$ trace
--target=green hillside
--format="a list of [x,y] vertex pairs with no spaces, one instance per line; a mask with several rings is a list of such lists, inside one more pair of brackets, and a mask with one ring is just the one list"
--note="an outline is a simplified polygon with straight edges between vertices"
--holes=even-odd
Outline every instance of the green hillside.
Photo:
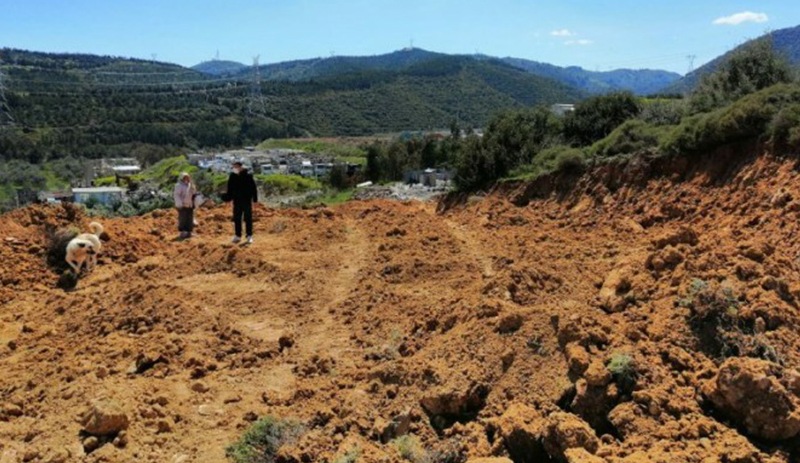
[[510,57],[502,60],[513,66],[543,77],[551,78],[593,94],[624,90],[628,90],[636,94],[645,95],[659,92],[682,77],[676,73],[661,70],[637,69],[620,69],[609,71],[598,72],[586,70],[577,66],[561,67],[545,63]]
[[792,66],[800,68],[800,26],[791,27],[770,32],[761,37],[746,42],[694,70],[666,89],[666,92],[679,93],[689,92],[696,87],[703,77],[714,72],[734,54],[750,46],[756,40],[766,39],[771,40],[774,49],[786,59]]
[[195,148],[250,145],[265,139],[310,135],[356,135],[448,127],[451,121],[481,127],[493,113],[505,108],[576,101],[584,95],[577,89],[521,71],[498,61],[480,61],[465,57],[443,57],[410,64],[401,71],[370,69],[295,82],[263,81],[258,99],[250,77],[215,77],[174,65],[149,61],[87,55],[59,55],[3,49],[0,53],[8,106],[16,124],[0,132],[0,155],[5,159],[22,159],[34,162],[71,155],[85,157],[134,154],[146,161],[161,158],[165,151],[179,147]]

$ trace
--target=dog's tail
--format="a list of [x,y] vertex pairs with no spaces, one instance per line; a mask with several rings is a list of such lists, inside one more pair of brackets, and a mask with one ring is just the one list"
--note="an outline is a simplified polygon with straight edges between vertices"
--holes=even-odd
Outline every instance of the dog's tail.
[[104,228],[100,223],[96,222],[91,222],[89,226],[91,229],[94,235],[99,237],[103,232]]

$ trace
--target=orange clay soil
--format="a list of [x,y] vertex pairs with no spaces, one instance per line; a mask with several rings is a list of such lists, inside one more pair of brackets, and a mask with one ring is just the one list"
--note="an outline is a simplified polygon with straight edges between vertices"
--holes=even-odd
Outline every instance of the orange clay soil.
[[333,209],[289,210],[256,209],[256,242],[250,247],[228,244],[231,228],[227,207],[199,211],[197,237],[177,242],[174,211],[161,211],[141,217],[102,219],[108,235],[97,268],[68,293],[55,287],[59,275],[45,265],[45,227],[88,226],[90,218],[70,207],[33,206],[0,216],[0,462],[225,462],[225,451],[257,418],[268,415],[298,420],[305,427],[300,437],[279,450],[277,462],[344,462],[349,451],[360,462],[404,462],[395,439],[406,432],[405,458],[415,462],[460,462],[489,456],[518,462],[800,462],[800,262],[800,177],[793,159],[727,157],[717,158],[714,167],[633,163],[597,167],[568,188],[527,185],[506,186],[485,198],[474,197],[438,214],[436,204],[381,201],[351,202]]

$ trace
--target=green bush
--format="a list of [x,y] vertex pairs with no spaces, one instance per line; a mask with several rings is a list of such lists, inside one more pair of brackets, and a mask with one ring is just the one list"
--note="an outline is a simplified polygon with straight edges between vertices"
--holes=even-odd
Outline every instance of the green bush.
[[796,103],[783,108],[774,116],[770,122],[768,130],[771,143],[778,148],[787,148],[796,150],[800,150],[800,104]]
[[582,172],[585,168],[588,156],[582,149],[561,145],[550,148],[544,149],[535,156],[530,164],[519,166],[510,173],[509,180],[531,180],[543,175],[559,171]]
[[260,419],[250,426],[238,441],[226,448],[226,456],[236,463],[274,463],[280,446],[296,441],[305,431],[304,427],[298,422],[291,420],[284,420],[271,416],[267,416]]
[[116,177],[112,176],[108,176],[106,177],[99,177],[94,179],[93,182],[94,186],[98,187],[109,186],[115,186],[116,184]]
[[361,451],[358,447],[354,447],[349,450],[337,458],[335,459],[333,463],[356,463],[361,455]]
[[193,176],[198,171],[197,167],[190,164],[184,155],[177,156],[163,159],[138,174],[133,176],[133,179],[138,182],[150,182],[154,183],[160,187],[171,190],[178,181],[178,175],[183,172],[187,172]]
[[322,184],[317,180],[296,175],[272,174],[257,174],[255,177],[256,183],[263,188],[268,195],[275,194],[279,194],[298,193],[313,190],[317,190],[322,188]]
[[609,157],[621,154],[631,154],[639,152],[645,149],[657,147],[668,132],[669,128],[661,127],[655,127],[639,119],[632,119],[625,122],[617,128],[607,137],[597,142],[591,147],[590,151],[592,155],[604,157]]
[[710,111],[724,106],[736,101],[744,96],[780,83],[790,83],[793,79],[792,70],[787,60],[775,51],[771,37],[766,37],[755,41],[743,48],[735,52],[720,66],[718,70],[704,77],[692,94],[689,101],[692,111],[696,113]]
[[430,459],[427,451],[423,447],[417,437],[410,435],[404,435],[393,440],[390,444],[396,449],[400,456],[402,458],[413,463],[428,463]]
[[463,143],[460,155],[457,161],[454,182],[457,188],[462,191],[476,191],[488,187],[498,178],[495,174],[495,160],[491,154],[484,148],[483,144],[479,138],[475,136],[470,136]]
[[632,93],[628,92],[618,92],[605,95],[596,96],[585,100],[576,105],[575,110],[567,114],[564,120],[564,137],[574,146],[587,146],[609,135],[614,129],[627,120],[637,116],[641,110],[641,106]]
[[484,138],[484,145],[494,160],[495,173],[497,178],[504,177],[513,169],[522,164],[530,163],[535,155],[544,148],[561,142],[562,126],[562,120],[545,107],[538,107],[533,109],[526,109],[506,112],[494,117],[488,125]]
[[615,353],[610,359],[607,365],[607,369],[611,373],[612,377],[622,391],[629,392],[632,390],[636,383],[638,375],[634,359],[629,355],[621,353]]
[[656,99],[647,99],[642,102],[642,110],[638,117],[640,119],[648,124],[656,126],[675,125],[679,124],[683,117],[687,115],[688,105],[686,101],[682,99],[675,99],[660,98]]
[[780,111],[784,108],[800,103],[800,83],[779,84],[746,96],[728,106],[710,112],[689,117],[685,119],[666,136],[661,146],[663,152],[671,154],[687,154],[710,151],[723,145],[740,141],[765,137],[769,135],[768,129],[769,125]]

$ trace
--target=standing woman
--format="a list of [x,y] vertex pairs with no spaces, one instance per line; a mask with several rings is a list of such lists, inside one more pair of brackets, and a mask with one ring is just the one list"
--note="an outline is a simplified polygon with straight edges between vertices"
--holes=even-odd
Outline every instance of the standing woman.
[[180,233],[179,238],[182,239],[190,238],[193,229],[194,219],[193,215],[194,209],[194,197],[197,191],[195,186],[191,181],[190,175],[186,172],[182,172],[176,185],[174,191],[175,206],[178,211],[178,230]]

